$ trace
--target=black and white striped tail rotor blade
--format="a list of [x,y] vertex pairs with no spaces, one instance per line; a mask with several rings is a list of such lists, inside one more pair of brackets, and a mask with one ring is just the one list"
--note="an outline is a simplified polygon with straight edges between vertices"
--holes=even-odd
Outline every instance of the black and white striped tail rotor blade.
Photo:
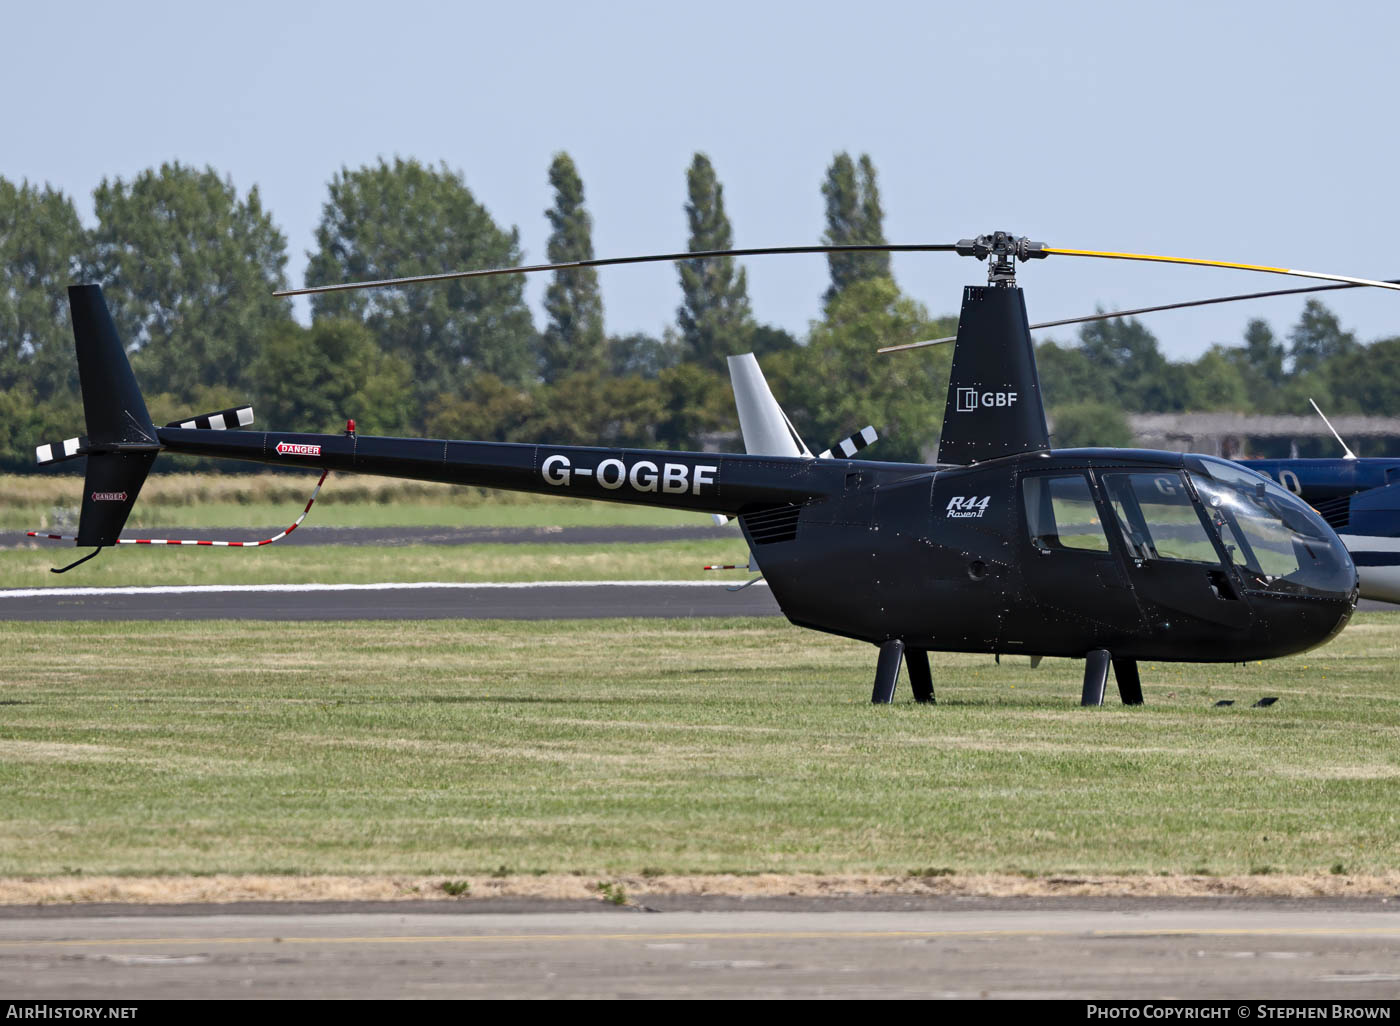
[[89,441],[87,436],[78,436],[57,442],[42,444],[36,447],[36,462],[40,465],[47,465],[75,458],[87,451]]
[[819,454],[818,458],[827,459],[839,457],[849,459],[878,439],[878,435],[873,426],[867,426],[860,431]]
[[168,423],[166,427],[171,428],[209,430],[235,430],[250,426],[254,421],[253,408],[246,405]]

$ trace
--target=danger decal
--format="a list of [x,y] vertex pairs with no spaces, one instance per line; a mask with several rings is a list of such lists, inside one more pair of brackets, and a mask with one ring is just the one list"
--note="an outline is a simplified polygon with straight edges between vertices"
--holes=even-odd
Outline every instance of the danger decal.
[[276,452],[280,455],[307,456],[319,456],[321,452],[321,445],[315,445],[280,442],[276,447]]

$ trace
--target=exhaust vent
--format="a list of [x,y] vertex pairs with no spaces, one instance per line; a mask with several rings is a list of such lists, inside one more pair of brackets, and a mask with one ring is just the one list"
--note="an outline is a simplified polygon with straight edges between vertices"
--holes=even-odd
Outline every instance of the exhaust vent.
[[754,544],[763,545],[796,540],[801,507],[797,505],[787,505],[744,515],[740,517]]

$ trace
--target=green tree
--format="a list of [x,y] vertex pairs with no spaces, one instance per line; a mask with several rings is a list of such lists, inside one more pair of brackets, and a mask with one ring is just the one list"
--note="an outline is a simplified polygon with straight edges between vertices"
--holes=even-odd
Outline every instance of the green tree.
[[44,402],[55,396],[77,395],[77,373],[65,286],[80,281],[89,240],[68,197],[46,185],[42,190],[24,181],[18,186],[0,177],[0,295],[0,392],[22,392],[33,402]]
[[1052,424],[1051,440],[1054,448],[1102,447],[1131,447],[1134,443],[1134,438],[1122,408],[1097,400],[1060,405],[1047,412]]
[[[599,367],[605,358],[605,344],[603,309],[596,269],[556,270],[543,300],[549,321],[540,340],[544,381],[551,382],[578,371]],[[549,170],[549,182],[555,193],[555,203],[546,213],[552,228],[546,255],[550,264],[589,260],[594,257],[591,235],[591,219],[584,205],[583,183],[571,158],[562,152],[555,156]]]
[[[1331,359],[1325,367],[1331,394],[1329,413],[1335,410],[1339,412],[1355,411],[1377,416],[1400,416],[1400,337],[1377,340],[1369,345],[1356,347]],[[1356,441],[1349,440],[1355,449]]]
[[654,444],[654,426],[664,415],[664,406],[657,382],[636,377],[616,378],[591,370],[578,373],[541,389],[534,419],[525,429],[530,440],[615,447],[647,447]]
[[684,364],[662,371],[657,380],[663,410],[655,425],[655,443],[664,448],[695,451],[702,448],[705,435],[734,424],[736,417],[728,380],[715,371],[692,364]]
[[644,333],[635,333],[623,336],[615,336],[608,339],[605,364],[610,374],[617,377],[638,376],[648,379],[655,379],[663,371],[679,364],[683,348],[671,332],[667,332],[672,337],[659,339]]
[[342,429],[347,419],[355,418],[357,430],[367,434],[401,434],[410,427],[413,411],[411,369],[405,360],[382,351],[364,325],[355,320],[322,318],[308,329],[294,323],[283,324],[269,339],[253,368],[258,421],[272,429],[332,432]]
[[789,332],[776,326],[763,324],[755,326],[750,338],[751,351],[760,359],[776,353],[792,350],[799,346],[799,340]]
[[537,441],[529,433],[539,414],[539,401],[545,390],[534,384],[524,386],[506,382],[488,372],[472,375],[463,392],[443,393],[428,405],[426,428],[429,437],[504,442],[524,442]]
[[1289,354],[1292,372],[1296,375],[1319,370],[1323,364],[1335,357],[1353,352],[1360,347],[1354,334],[1343,330],[1337,317],[1326,306],[1316,299],[1308,299],[1299,320],[1289,335],[1290,343]]
[[[308,286],[515,265],[522,261],[516,229],[502,230],[470,192],[459,173],[396,158],[393,162],[342,170],[333,177],[317,231],[318,251],[311,256],[306,277]],[[412,368],[417,401],[423,406],[440,394],[460,389],[469,372],[487,372],[509,382],[524,383],[536,368],[536,335],[523,296],[523,275],[503,275],[483,278],[324,294],[312,298],[314,318],[350,317],[364,322],[384,349],[408,361]]]
[[[678,323],[687,358],[715,370],[723,369],[725,356],[747,351],[754,325],[747,289],[746,271],[731,257],[678,262],[683,301],[678,311]],[[724,208],[723,191],[708,156],[696,152],[687,173],[688,201],[685,208],[689,227],[688,252],[732,249],[734,245],[731,226]]]
[[1156,338],[1139,320],[1128,317],[1092,322],[1081,327],[1079,346],[1089,363],[1100,370],[1105,391],[1074,396],[1078,401],[1102,401],[1111,397],[1125,408],[1140,411],[1180,411],[1186,408],[1187,385],[1183,368],[1169,363],[1161,352]]
[[1235,358],[1244,373],[1247,387],[1256,394],[1278,387],[1285,379],[1284,363],[1287,353],[1283,344],[1276,339],[1270,326],[1264,319],[1256,318],[1248,322],[1244,335],[1245,345]]
[[[884,244],[883,215],[874,166],[868,154],[862,154],[857,165],[846,151],[836,155],[828,169],[822,189],[826,204],[826,228],[821,241],[826,245]],[[856,282],[891,277],[890,253],[885,252],[828,254],[831,283],[824,297],[828,303]]]
[[262,206],[256,185],[241,199],[230,178],[221,178],[211,167],[199,170],[175,162],[142,172],[130,181],[104,179],[93,194],[98,225],[94,234],[91,276],[103,285],[115,322],[125,342],[138,350],[133,363],[145,389],[192,399],[201,386],[241,387],[264,338],[290,321],[290,303],[273,297],[272,291],[285,286],[286,240]]
[[1252,404],[1245,377],[1238,364],[1232,357],[1234,351],[1215,344],[1195,361],[1180,368],[1185,378],[1185,394],[1183,408],[1189,410],[1231,410],[1242,411],[1250,409]]
[[1109,369],[1091,360],[1082,347],[1072,344],[1064,344],[1049,340],[1036,346],[1037,367],[1047,408],[1053,405],[1068,405],[1089,399],[1114,394],[1115,382]]
[[900,294],[891,278],[878,278],[854,283],[827,305],[825,320],[813,323],[807,346],[779,353],[764,365],[776,395],[813,451],[819,451],[870,423],[881,435],[878,445],[867,451],[871,459],[918,460],[934,448],[939,434],[946,397],[951,355],[949,346],[881,356],[874,351],[880,346],[952,334],[956,327],[954,318],[932,319],[922,305]]

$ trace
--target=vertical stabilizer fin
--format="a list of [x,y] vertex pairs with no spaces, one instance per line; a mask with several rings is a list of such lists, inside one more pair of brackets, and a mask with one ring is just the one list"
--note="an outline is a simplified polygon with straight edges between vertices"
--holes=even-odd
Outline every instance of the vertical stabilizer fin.
[[79,529],[76,542],[78,546],[107,546],[115,544],[160,447],[157,435],[99,285],[69,286],[69,298],[89,446]]
[[811,457],[812,453],[794,429],[774,397],[753,353],[727,357],[745,450],[748,454],[796,457]]
[[1049,449],[1049,437],[1033,347],[1021,288],[1002,286],[965,286],[938,452],[938,463],[965,465],[1015,454]]

